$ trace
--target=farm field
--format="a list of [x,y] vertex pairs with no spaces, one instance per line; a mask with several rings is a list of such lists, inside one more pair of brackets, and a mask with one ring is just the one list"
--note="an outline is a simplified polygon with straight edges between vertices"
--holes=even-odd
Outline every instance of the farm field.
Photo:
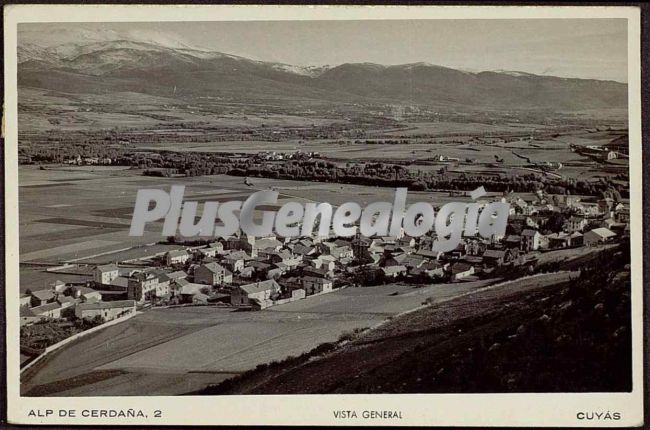
[[[213,200],[244,200],[256,190],[276,186],[281,190],[285,186],[289,195],[282,195],[279,205],[288,199],[307,201],[306,192],[304,200],[297,190],[314,187],[335,189],[332,185],[292,181],[275,181],[268,179],[254,179],[252,188],[244,185],[243,178],[222,175],[200,177],[167,179],[142,176],[140,170],[133,169],[77,167],[63,166],[41,170],[34,166],[20,166],[19,205],[20,261],[54,264],[72,260],[85,263],[98,264],[142,257],[178,248],[174,246],[149,245],[161,240],[162,223],[149,225],[143,237],[132,237],[128,235],[137,190],[141,188],[161,188],[166,189],[175,184],[185,184],[185,199],[202,201]],[[20,273],[20,291],[41,289],[58,279],[65,281],[84,281],[83,277],[46,273],[41,269],[33,267],[22,267]],[[368,196],[372,196],[373,187],[358,187],[367,190]]]
[[[20,166],[19,207],[20,261],[55,264],[65,261],[78,261],[96,264],[142,257],[178,248],[173,246],[149,245],[163,239],[160,234],[162,223],[148,225],[143,237],[130,237],[128,233],[137,190],[141,188],[162,188],[168,190],[171,185],[186,184],[185,196],[187,200],[243,200],[256,190],[244,185],[243,178],[223,176],[166,179],[142,176],[140,170],[133,170],[78,167],[51,167],[43,171],[34,166]],[[257,188],[268,189],[273,181],[256,181]],[[31,287],[27,282],[21,282],[21,291]]]
[[[112,92],[108,94],[98,94],[68,93],[60,91],[50,91],[36,88],[24,87],[20,89],[21,105],[32,106],[36,109],[21,111],[19,118],[19,130],[44,131],[53,129],[70,131],[89,130],[104,130],[116,127],[145,128],[152,130],[162,126],[181,122],[198,127],[307,127],[330,124],[344,121],[312,116],[266,113],[241,113],[241,107],[233,108],[229,103],[219,104],[213,100],[206,106],[196,106],[180,99],[150,95],[128,91]],[[254,110],[264,109],[264,105],[258,105]]]
[[[278,206],[290,200],[302,202],[325,201],[338,205],[348,201],[355,201],[361,204],[382,200],[393,201],[395,191],[389,188],[256,178],[251,179],[252,187],[246,186],[243,178],[223,175],[181,178],[158,178],[142,176],[138,169],[97,168],[61,166],[41,170],[34,166],[21,166],[19,172],[21,184],[19,188],[20,261],[55,264],[67,261],[96,264],[133,259],[167,251],[177,247],[164,245],[150,245],[163,239],[160,233],[163,223],[149,224],[143,237],[129,237],[128,233],[137,190],[141,188],[169,189],[171,185],[186,185],[185,200],[213,201],[244,200],[255,191],[273,187],[281,193]],[[21,290],[43,288],[49,277],[52,283],[62,275],[44,273],[39,269],[31,267],[21,269]],[[413,192],[409,194],[409,203],[417,201],[434,201],[441,204],[464,197],[449,197],[447,193]]]
[[382,133],[386,135],[401,136],[421,135],[424,134],[428,135],[445,134],[471,134],[500,133],[511,132],[520,133],[530,133],[552,127],[545,126],[540,124],[520,124],[516,123],[498,124],[491,124],[479,122],[460,122],[440,121],[438,122],[417,122],[405,123],[406,128],[402,130],[395,130]]
[[[181,394],[188,385],[176,384],[174,393],[170,393],[170,379],[182,374],[205,374],[204,383],[208,385],[224,374],[234,374],[274,360],[281,360],[290,355],[298,355],[323,343],[337,340],[342,333],[357,329],[368,328],[383,322],[386,318],[417,307],[429,297],[439,302],[488,285],[487,280],[455,284],[435,285],[420,288],[398,285],[363,288],[349,288],[256,312],[237,312],[227,308],[199,307],[152,309],[116,326],[112,326],[72,343],[27,371],[23,376],[23,393],[38,395],[43,392],[53,395],[137,395],[142,386],[124,384],[126,374],[145,380],[146,394]],[[90,381],[81,386],[78,381]],[[122,387],[123,391],[116,392],[117,387]],[[110,381],[116,377],[115,385]]]
[[44,267],[39,267],[21,266],[19,271],[20,293],[24,293],[28,289],[35,291],[49,288],[57,279],[64,282],[77,283],[81,283],[91,279],[91,276],[85,276],[65,274],[57,274],[46,272]]
[[[348,162],[418,162],[423,163],[410,166],[414,170],[437,170],[444,166],[448,167],[451,171],[480,174],[486,170],[491,173],[509,175],[530,173],[532,169],[524,167],[529,163],[522,156],[528,158],[531,163],[562,163],[563,167],[551,174],[575,178],[586,179],[601,176],[609,176],[600,165],[589,158],[571,151],[570,144],[581,146],[606,144],[618,135],[614,132],[591,132],[584,130],[559,135],[555,138],[536,140],[523,139],[505,143],[496,143],[492,144],[471,142],[472,134],[449,139],[441,138],[409,138],[408,143],[393,144],[389,143],[370,143],[349,141],[307,140],[285,140],[281,142],[265,141],[226,141],[199,143],[181,141],[173,144],[143,145],[142,149],[184,151],[218,153],[245,153],[252,154],[262,151],[270,151],[292,153],[299,150],[305,152],[318,152],[326,159],[343,165]],[[438,155],[458,160],[449,162],[438,162],[434,160]],[[496,157],[504,161],[495,164]]]
[[[64,167],[41,170],[33,166],[21,166],[19,172],[20,183],[19,192],[19,205],[20,261],[55,264],[67,261],[83,259],[87,262],[101,263],[123,260],[166,250],[157,245],[154,250],[143,247],[131,251],[127,248],[154,243],[161,240],[159,225],[147,229],[142,237],[129,237],[128,232],[136,193],[139,188],[161,188],[160,180],[141,176],[140,171],[110,168]],[[32,266],[21,270],[20,291],[39,289],[58,279],[67,280],[66,275],[48,274]],[[109,253],[122,250],[122,255]],[[81,280],[77,277],[69,280]]]

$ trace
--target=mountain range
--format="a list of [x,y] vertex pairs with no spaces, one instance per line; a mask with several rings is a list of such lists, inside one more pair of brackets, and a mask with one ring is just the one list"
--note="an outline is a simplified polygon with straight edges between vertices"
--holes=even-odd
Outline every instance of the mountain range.
[[181,46],[174,47],[148,42],[124,39],[44,46],[26,42],[18,45],[18,87],[33,87],[72,93],[107,94],[128,91],[167,97],[186,97],[209,96],[241,101],[283,99],[340,103],[396,103],[438,106],[465,106],[475,108],[577,110],[607,108],[624,108],[627,104],[627,85],[619,82],[542,76],[522,72],[504,71],[469,72],[425,63],[386,65],[367,63],[347,63],[336,66],[306,67],[254,60],[214,51]]

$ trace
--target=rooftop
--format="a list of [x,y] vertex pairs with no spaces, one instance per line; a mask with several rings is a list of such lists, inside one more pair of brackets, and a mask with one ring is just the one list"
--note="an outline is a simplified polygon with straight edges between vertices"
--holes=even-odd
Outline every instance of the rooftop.
[[468,270],[472,269],[473,266],[460,262],[462,263],[457,263],[453,265],[451,270],[453,274],[456,274],[468,271]]
[[110,282],[110,285],[126,288],[128,287],[128,278],[120,276],[119,276],[115,278]]
[[61,307],[59,303],[55,302],[51,303],[50,303],[35,307],[31,308],[31,311],[35,314],[40,314],[57,309]]
[[268,280],[255,283],[247,284],[240,287],[242,290],[248,294],[252,294],[264,291],[275,289],[279,289],[279,286],[275,280]]
[[200,290],[204,288],[208,288],[208,286],[203,284],[190,283],[188,282],[187,284],[183,285],[181,291],[179,292],[183,295],[194,295],[200,292]]
[[35,317],[37,316],[29,307],[25,306],[21,306],[19,310],[19,316],[22,317]]
[[502,250],[495,250],[489,249],[491,250],[486,250],[483,255],[483,257],[492,258],[503,258],[506,254],[506,252]]
[[615,233],[608,229],[603,227],[599,228],[596,228],[587,233],[593,233],[603,238],[608,238],[616,236],[616,233]]
[[43,290],[32,291],[31,294],[33,296],[40,300],[48,300],[53,298],[55,293],[51,290],[47,289]]
[[211,262],[211,263],[204,264],[203,267],[209,270],[210,272],[215,273],[225,273],[226,269],[222,266],[215,262]]
[[92,310],[111,309],[118,308],[135,307],[135,300],[120,300],[118,301],[113,301],[103,302],[103,301],[91,303],[87,303],[79,304],[78,307],[82,310]]
[[95,269],[101,272],[108,272],[117,271],[118,269],[117,265],[113,264],[109,264],[105,265],[98,265]]
[[530,237],[534,236],[539,233],[538,232],[537,230],[529,229],[524,229],[522,233],[521,232],[521,236],[525,236]]
[[181,270],[177,271],[175,271],[168,274],[167,276],[172,280],[174,280],[187,277],[188,276],[187,273]]
[[396,265],[398,266],[394,266],[384,267],[381,269],[384,273],[389,274],[404,272],[408,269],[405,266],[401,265]]

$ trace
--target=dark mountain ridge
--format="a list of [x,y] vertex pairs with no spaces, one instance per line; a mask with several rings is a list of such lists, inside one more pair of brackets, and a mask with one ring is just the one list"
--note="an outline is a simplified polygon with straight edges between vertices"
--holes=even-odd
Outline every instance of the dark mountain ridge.
[[435,105],[458,105],[502,109],[538,109],[577,110],[627,106],[627,85],[618,82],[541,76],[520,72],[484,72],[474,73],[423,63],[387,66],[369,63],[348,63],[333,67],[309,68],[252,60],[224,53],[184,48],[172,48],[149,43],[118,40],[83,44],[73,44],[44,48],[29,44],[19,46],[19,85],[75,93],[103,93],[133,91],[168,97],[173,91],[186,97],[207,96],[253,99],[285,98],[352,103],[379,102],[383,103]]

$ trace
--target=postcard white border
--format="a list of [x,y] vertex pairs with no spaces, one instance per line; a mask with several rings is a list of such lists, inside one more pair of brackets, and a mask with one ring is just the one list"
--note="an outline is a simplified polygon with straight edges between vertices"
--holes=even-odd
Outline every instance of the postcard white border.
[[[203,425],[326,425],[553,426],[577,427],[582,426],[620,427],[641,425],[643,421],[643,331],[642,169],[640,78],[640,10],[635,7],[410,6],[264,6],[84,5],[11,5],[5,7],[4,24],[5,50],[5,112],[3,124],[5,136],[5,188],[7,359],[7,394],[9,422],[18,424]],[[22,398],[19,389],[18,190],[17,147],[17,23],[69,22],[237,21],[308,20],[465,19],[531,19],[535,18],[623,18],[628,20],[628,76],[629,112],[631,234],[633,373],[633,392],[626,393],[508,394],[263,395],[122,397],[74,397]],[[107,419],[97,418],[29,418],[29,409],[64,409],[73,407],[87,409],[142,409],[150,418]],[[332,410],[401,409],[403,420],[334,419]],[[620,421],[579,421],[575,415],[581,411],[621,412]],[[151,412],[156,409],[163,410],[163,418],[151,418]]]

